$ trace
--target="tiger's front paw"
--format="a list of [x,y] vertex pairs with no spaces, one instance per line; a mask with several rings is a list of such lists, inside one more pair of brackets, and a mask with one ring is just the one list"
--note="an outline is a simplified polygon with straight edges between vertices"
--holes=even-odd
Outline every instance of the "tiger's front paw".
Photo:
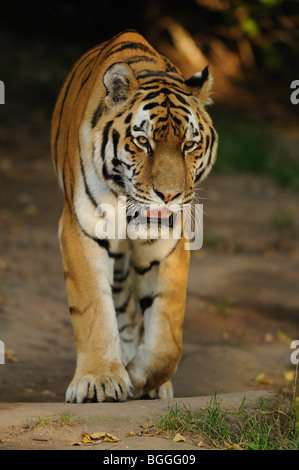
[[124,401],[129,397],[133,397],[133,389],[131,381],[128,374],[123,366],[120,366],[118,371],[113,373],[109,370],[99,374],[87,373],[80,375],[76,373],[66,392],[66,402],[75,403]]

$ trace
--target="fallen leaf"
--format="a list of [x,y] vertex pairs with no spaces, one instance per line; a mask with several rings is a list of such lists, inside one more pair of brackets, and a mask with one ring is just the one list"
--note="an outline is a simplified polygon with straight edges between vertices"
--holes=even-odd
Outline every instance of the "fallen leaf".
[[199,447],[205,447],[205,443],[202,441],[201,441],[196,445]]
[[284,378],[289,382],[293,382],[295,377],[295,371],[293,370],[288,370],[283,373]]
[[87,433],[82,434],[82,436],[91,440],[98,440],[104,437],[105,437],[106,433],[104,432],[98,432],[94,433],[91,433],[93,434]]
[[89,433],[84,433],[80,436],[82,436],[82,442],[84,443],[88,443],[92,442],[96,440],[101,440],[105,442],[118,442],[120,439],[113,435],[105,432],[96,432],[91,434]]
[[14,351],[10,349],[5,349],[5,356],[8,361],[13,362],[19,362],[19,360],[15,355]]
[[173,439],[173,441],[178,442],[186,442],[186,438],[179,433],[177,433]]
[[132,432],[128,432],[126,436],[127,437],[135,436],[136,434],[135,433],[131,431]]
[[255,381],[261,384],[268,385],[272,382],[266,377],[267,376],[263,373],[258,374],[255,378]]
[[230,445],[226,445],[227,449],[230,450],[243,450],[242,447],[238,444],[232,444]]
[[115,436],[111,434],[108,434],[108,432],[104,438],[104,441],[107,442],[118,442],[120,439]]

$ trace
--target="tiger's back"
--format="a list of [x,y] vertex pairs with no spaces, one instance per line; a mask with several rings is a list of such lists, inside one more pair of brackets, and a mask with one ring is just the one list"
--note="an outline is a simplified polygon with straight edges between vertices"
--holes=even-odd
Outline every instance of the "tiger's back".
[[[176,369],[182,352],[182,325],[184,313],[189,259],[189,251],[185,249],[185,237],[164,239],[161,235],[168,223],[168,230],[173,231],[181,218],[181,208],[194,200],[195,185],[209,174],[216,157],[217,135],[205,107],[209,100],[209,92],[212,80],[207,68],[185,81],[179,70],[153,48],[141,35],[134,31],[126,31],[89,51],[74,66],[62,88],[53,113],[51,141],[53,161],[60,185],[64,192],[64,208],[60,223],[59,232],[68,298],[76,342],[77,366],[74,378],[68,388],[66,398],[70,402],[124,400],[129,396],[137,398],[147,393],[161,397],[171,396],[172,388],[169,381]],[[143,214],[140,225],[143,236],[132,241],[129,237],[97,237],[95,228],[103,213],[97,209],[106,204],[114,208],[116,217],[120,218],[119,197],[127,198],[126,222],[133,218],[136,211]],[[147,237],[149,222],[156,222],[154,239]],[[130,279],[133,272],[139,301],[137,307]],[[173,212],[170,205],[175,202],[178,208]]]

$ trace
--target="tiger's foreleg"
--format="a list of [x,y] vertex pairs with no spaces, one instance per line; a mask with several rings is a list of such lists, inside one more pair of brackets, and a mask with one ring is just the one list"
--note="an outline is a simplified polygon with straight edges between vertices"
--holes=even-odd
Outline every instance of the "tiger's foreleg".
[[122,248],[124,252],[123,256],[115,260],[114,270],[113,293],[114,302],[122,352],[122,362],[125,366],[135,355],[139,339],[139,331],[140,329],[138,312],[136,308],[134,292],[132,288],[131,270],[130,263],[130,254],[127,240],[122,240]]
[[182,326],[184,314],[190,252],[184,248],[186,241],[183,237],[177,244],[174,250],[165,258],[149,265],[151,269],[137,269],[137,285],[144,322],[144,336],[135,356],[127,367],[134,389],[134,397],[138,398],[146,394],[155,397],[171,396],[172,390],[170,380],[175,372],[182,354]]
[[112,293],[114,258],[110,256],[108,251],[94,239],[86,234],[80,227],[72,213],[65,209],[60,221],[60,239],[68,298],[75,338],[77,355],[77,365],[74,377],[68,387],[66,394],[66,401],[81,403],[87,401],[124,401],[132,392],[132,385],[128,374],[122,362],[121,347],[115,310]]

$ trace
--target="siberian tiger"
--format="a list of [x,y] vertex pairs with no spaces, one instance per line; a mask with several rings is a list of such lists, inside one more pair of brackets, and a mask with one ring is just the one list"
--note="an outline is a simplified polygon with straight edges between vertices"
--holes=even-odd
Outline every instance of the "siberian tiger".
[[[208,66],[186,81],[179,70],[157,51],[137,32],[128,30],[87,52],[74,66],[67,78],[58,97],[52,118],[51,137],[52,156],[58,179],[64,194],[64,206],[59,225],[59,234],[68,300],[76,344],[77,362],[75,374],[66,391],[66,402],[117,401],[146,396],[164,398],[173,396],[171,378],[175,372],[182,354],[182,326],[184,314],[190,250],[186,249],[186,238],[182,230],[177,238],[160,236],[167,225],[170,235],[180,218],[182,206],[193,202],[196,185],[208,175],[215,160],[218,137],[205,107],[210,103],[209,93],[212,81]],[[97,236],[96,228],[99,221],[111,222],[104,214],[107,207],[113,207],[117,222],[120,218],[120,207],[125,207],[126,224],[133,223],[138,214],[140,236]],[[149,233],[149,225],[157,227],[155,234]],[[169,210],[175,202],[176,211]]]

